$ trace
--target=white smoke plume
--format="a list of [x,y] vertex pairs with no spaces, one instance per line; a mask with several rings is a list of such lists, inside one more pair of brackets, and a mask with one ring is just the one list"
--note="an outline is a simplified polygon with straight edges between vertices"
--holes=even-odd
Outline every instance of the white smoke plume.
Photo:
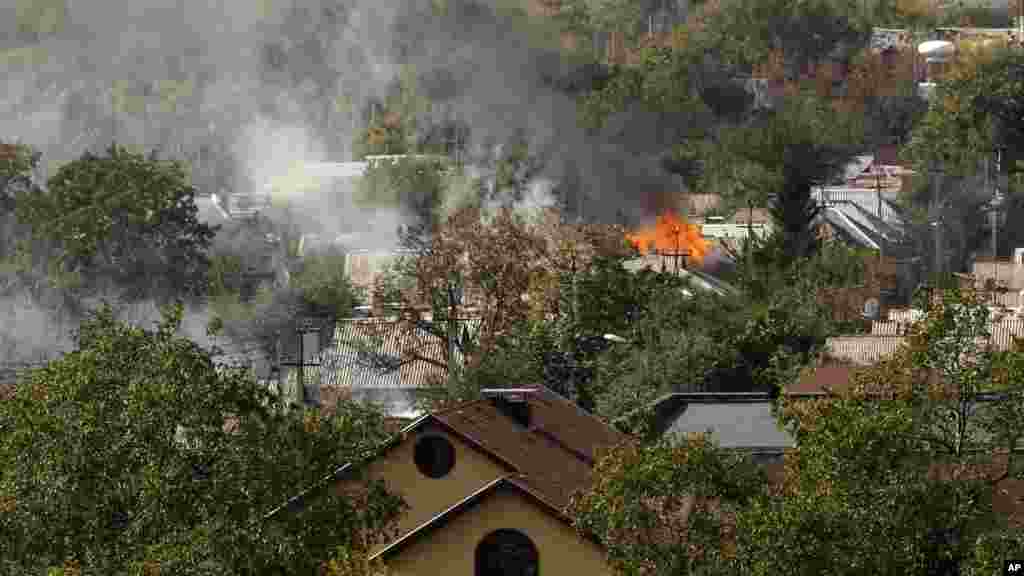
[[[545,165],[543,177],[522,202],[524,206],[550,205],[557,199],[590,218],[609,219],[621,211],[636,219],[655,207],[647,196],[666,192],[671,186],[647,152],[659,124],[637,113],[608,133],[591,133],[579,126],[575,98],[553,88],[547,80],[572,71],[557,49],[557,33],[540,18],[527,22],[510,14],[504,0],[214,0],[205,2],[157,0],[9,0],[0,5],[0,70],[5,88],[0,94],[0,138],[30,143],[43,153],[41,178],[86,151],[100,152],[113,142],[188,162],[194,182],[202,192],[256,192],[276,189],[274,203],[287,206],[328,236],[354,234],[365,247],[393,247],[402,217],[398,209],[367,210],[356,205],[351,182],[335,181],[329,186],[312,186],[296,166],[304,163],[351,161],[353,134],[362,127],[368,101],[384,97],[404,68],[416,70],[419,88],[433,103],[426,115],[435,120],[453,116],[470,127],[470,149],[483,150],[524,130]],[[56,350],[63,329],[45,328],[40,309],[18,296],[0,301],[0,309],[19,311],[5,314],[1,333],[18,339],[35,330],[25,345],[52,341]]]

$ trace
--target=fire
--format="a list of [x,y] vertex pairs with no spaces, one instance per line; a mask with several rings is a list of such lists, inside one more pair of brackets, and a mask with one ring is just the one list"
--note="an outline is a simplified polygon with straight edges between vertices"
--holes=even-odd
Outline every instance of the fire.
[[688,255],[688,262],[700,264],[710,248],[703,238],[699,227],[691,224],[677,214],[671,212],[667,212],[658,216],[654,225],[642,228],[626,236],[639,249],[642,254],[646,254],[652,250],[665,254],[675,254],[677,250]]

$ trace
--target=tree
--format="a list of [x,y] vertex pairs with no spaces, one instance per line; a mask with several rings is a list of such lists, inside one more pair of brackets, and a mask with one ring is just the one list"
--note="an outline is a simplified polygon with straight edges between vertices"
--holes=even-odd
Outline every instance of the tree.
[[18,220],[31,227],[34,239],[52,244],[58,269],[63,273],[81,274],[94,287],[107,279],[131,298],[155,297],[162,302],[180,296],[200,295],[205,291],[208,265],[206,252],[215,233],[214,229],[198,221],[195,200],[196,190],[190,185],[183,166],[179,162],[159,160],[154,152],[146,157],[112,145],[102,157],[89,153],[60,168],[48,182],[45,190],[36,190],[19,195],[17,203]]
[[[976,294],[952,289],[921,303],[928,315],[913,328],[908,346],[890,360],[856,372],[853,385],[818,399],[781,398],[777,406],[780,421],[795,437],[796,447],[784,455],[783,475],[771,483],[743,471],[741,456],[710,449],[705,439],[688,439],[675,447],[662,442],[638,449],[627,447],[612,452],[600,464],[595,486],[575,500],[578,525],[602,537],[620,573],[674,574],[689,562],[692,571],[707,574],[865,574],[932,574],[991,573],[1006,558],[1024,553],[1024,540],[993,507],[993,499],[1005,480],[1024,478],[1019,456],[1023,432],[1024,352],[998,352],[987,346],[988,310]],[[725,457],[736,459],[736,467],[720,472]],[[693,510],[725,513],[693,518]],[[701,503],[717,499],[718,507],[699,508]]]
[[345,494],[325,494],[299,512],[269,517],[268,513],[305,488],[316,485],[342,462],[359,462],[385,438],[381,413],[341,400],[330,413],[293,408],[255,383],[244,371],[216,368],[208,351],[174,334],[181,321],[182,308],[166,309],[163,321],[152,331],[117,322],[109,309],[101,309],[81,326],[76,350],[34,372],[18,383],[13,396],[0,407],[0,541],[6,542],[2,563],[5,572],[41,573],[48,567],[66,567],[65,574],[222,574],[309,573],[342,550],[358,555],[388,531],[402,504],[378,483],[357,483]]
[[741,456],[723,451],[701,434],[676,445],[665,440],[649,445],[628,443],[613,449],[601,458],[594,469],[594,485],[572,497],[569,509],[578,531],[597,536],[606,548],[609,561],[616,573],[624,575],[716,574],[713,570],[735,556],[735,550],[729,541],[734,517],[762,490],[764,474]]
[[0,142],[0,258],[6,261],[13,256],[13,250],[18,234],[16,228],[17,222],[14,216],[17,197],[32,190],[36,187],[33,177],[33,172],[39,162],[40,154],[24,144],[11,144]]
[[859,139],[856,134],[857,125],[846,122],[829,104],[812,95],[794,95],[746,126],[740,127],[736,135],[725,140],[724,152],[761,167],[765,178],[760,184],[770,191],[769,210],[774,224],[773,235],[776,245],[776,259],[780,264],[788,265],[800,259],[812,256],[818,250],[817,218],[821,208],[813,196],[814,187],[828,183],[854,153]]
[[[1024,128],[1019,115],[1024,109],[1021,97],[1024,92],[1024,62],[1018,50],[1007,47],[982,47],[975,49],[965,48],[947,78],[936,88],[931,106],[912,132],[903,155],[921,175],[908,200],[911,206],[923,208],[933,204],[932,182],[926,179],[936,167],[944,172],[940,213],[933,206],[927,215],[929,221],[937,217],[954,226],[959,249],[958,263],[965,263],[968,252],[987,246],[983,233],[988,203],[997,184],[1006,196],[1004,209],[1019,211],[1022,201],[1017,149],[1024,141]],[[1022,237],[1011,225],[1004,232],[1006,250]],[[997,152],[1002,156],[998,172],[994,161]]]
[[25,144],[0,143],[0,213],[5,214],[14,212],[15,200],[18,195],[31,191],[35,185],[33,178],[33,172],[38,165],[41,154]]

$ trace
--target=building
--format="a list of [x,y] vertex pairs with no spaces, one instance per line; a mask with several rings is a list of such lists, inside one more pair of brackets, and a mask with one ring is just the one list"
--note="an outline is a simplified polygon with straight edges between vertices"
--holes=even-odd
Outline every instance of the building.
[[461,364],[465,361],[463,350],[477,338],[480,322],[478,318],[458,320],[459,334],[450,359],[445,338],[430,326],[416,327],[401,319],[379,318],[346,319],[336,322],[332,343],[319,353],[306,374],[310,386],[317,386],[319,401],[328,407],[341,396],[378,404],[391,416],[409,418],[421,416],[420,400],[426,399],[432,387],[445,382],[449,361]]
[[[786,429],[773,413],[774,401],[769,394],[751,393],[682,393],[667,395],[654,402],[649,413],[652,434],[684,443],[691,434],[710,432],[713,439],[720,447],[749,455],[753,461],[764,466],[769,483],[780,486],[785,482],[784,465],[787,457],[799,444],[793,430]],[[813,401],[850,386],[855,367],[832,363],[808,368],[786,391],[789,401]],[[993,487],[993,508],[997,513],[1006,515],[1012,526],[1024,527],[1024,480],[1006,478]],[[968,414],[976,417],[969,420],[969,437],[975,440],[989,438],[984,430],[983,412],[992,409],[1001,398],[995,395],[980,397],[968,405]],[[1006,465],[1005,455],[993,455],[994,466]],[[941,465],[936,465],[932,470],[941,472]],[[1018,444],[1018,450],[1024,450],[1024,444]],[[880,398],[872,401],[886,401]]]
[[371,559],[382,559],[393,573],[403,576],[450,574],[454,576],[480,576],[493,573],[494,567],[524,561],[522,574],[565,574],[577,572],[612,576],[603,548],[595,540],[578,534],[564,512],[572,492],[590,485],[592,468],[602,452],[629,439],[545,387],[528,388],[484,391],[484,398],[426,414],[411,423],[363,464],[350,463],[342,466],[321,485],[306,491],[268,514],[267,518],[299,510],[321,490],[336,489],[352,481],[354,471],[364,470],[369,478],[383,480],[389,489],[401,495],[409,507],[398,522],[397,538],[374,545],[370,552]]

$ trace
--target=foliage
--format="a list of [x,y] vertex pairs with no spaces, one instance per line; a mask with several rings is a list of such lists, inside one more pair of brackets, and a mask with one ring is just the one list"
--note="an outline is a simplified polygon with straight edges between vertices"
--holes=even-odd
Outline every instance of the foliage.
[[[597,464],[595,486],[574,500],[573,511],[579,528],[595,533],[607,544],[609,557],[619,574],[679,574],[685,569],[702,574],[866,574],[992,573],[1004,559],[1024,552],[1024,542],[992,504],[1004,480],[1024,477],[1019,457],[1006,451],[1024,439],[1021,404],[1024,393],[1022,352],[994,352],[984,345],[988,310],[975,294],[952,289],[934,295],[926,305],[927,317],[913,328],[908,347],[891,359],[856,373],[853,386],[821,399],[782,398],[777,406],[779,419],[795,436],[797,447],[785,455],[782,475],[765,484],[765,477],[740,467],[721,467],[725,453],[712,449],[703,438],[688,438],[673,447],[666,439],[647,446],[626,446],[612,452]],[[1004,395],[979,404],[976,393],[997,391]],[[700,503],[717,500],[720,506],[700,509]],[[694,510],[711,512],[693,520]]]
[[1024,126],[1020,122],[1021,100],[1024,63],[1018,50],[1005,47],[977,52],[964,57],[965,61],[956,67],[935,90],[933,104],[914,131],[904,155],[918,169],[926,169],[932,165],[941,165],[946,172],[958,176],[965,176],[977,172],[980,162],[988,158],[997,146],[1005,146],[1012,150],[1018,148],[1024,140]]
[[14,249],[19,233],[15,216],[16,198],[37,188],[32,174],[38,165],[41,154],[24,144],[12,144],[0,142],[0,258],[5,268],[14,266]]
[[794,95],[749,125],[738,128],[740,137],[727,140],[731,145],[724,152],[763,168],[761,185],[771,193],[768,207],[774,224],[772,240],[777,242],[777,261],[784,266],[800,259],[812,256],[818,249],[815,221],[821,208],[812,196],[813,187],[829,182],[853,154],[858,144],[857,125],[848,118],[838,117],[829,104],[812,95]]
[[290,408],[241,371],[214,367],[209,352],[175,335],[183,311],[170,308],[156,330],[149,331],[116,321],[109,309],[102,309],[80,327],[77,350],[37,370],[18,384],[13,398],[0,405],[0,499],[6,508],[0,528],[5,545],[4,572],[41,572],[48,566],[76,566],[81,574],[151,573],[202,574],[309,573],[342,546],[356,553],[387,531],[402,503],[379,485],[355,483],[344,495],[327,494],[295,513],[264,517],[302,488],[319,482],[341,462],[358,461],[383,440],[382,415],[358,405],[341,402],[331,414]]
[[584,492],[573,497],[570,508],[578,531],[596,535],[605,546],[611,566],[618,574],[678,574],[703,573],[735,554],[729,543],[732,519],[760,490],[764,482],[763,473],[739,456],[722,451],[703,435],[696,435],[676,446],[665,440],[648,446],[628,444],[615,448],[601,459],[594,470],[595,484]]
[[[794,558],[812,574],[824,570],[845,573],[933,573],[937,561],[975,574],[993,570],[990,546],[1010,535],[1004,520],[991,508],[994,489],[1004,479],[1024,476],[1013,454],[1005,455],[1024,436],[1019,399],[1024,391],[1018,378],[1022,363],[1020,352],[996,354],[984,344],[989,311],[974,293],[950,289],[925,302],[927,318],[913,327],[909,346],[893,358],[858,374],[855,387],[832,398],[812,401],[790,400],[783,404],[783,419],[795,429],[799,448],[787,464],[788,497],[760,517],[751,514],[748,526],[751,533],[770,536],[761,540],[751,538],[754,573],[771,573],[783,567],[763,554],[785,547],[788,571]],[[1008,395],[998,401],[976,404],[976,393],[995,388]],[[796,541],[792,535],[803,527],[803,537]],[[805,531],[812,520],[819,528],[815,531]],[[981,541],[988,552],[977,549]]]
[[334,318],[344,318],[350,316],[352,310],[359,301],[359,295],[345,274],[344,254],[321,254],[304,258],[299,269],[292,279],[294,286],[299,292],[308,312],[314,316],[327,315]]
[[19,221],[31,227],[34,240],[51,243],[56,250],[55,263],[60,273],[85,275],[90,279],[109,279],[133,298],[151,296],[163,301],[177,297],[203,294],[206,287],[208,263],[206,252],[216,231],[198,221],[195,193],[180,162],[158,160],[155,153],[145,157],[112,144],[103,157],[87,153],[77,160],[61,167],[48,182],[46,190],[34,190],[18,195],[16,211]]
[[781,55],[786,78],[794,79],[800,70],[807,65],[852,51],[865,43],[870,33],[871,23],[863,20],[853,4],[828,0],[771,0],[767,1],[739,0],[722,0],[702,23],[705,46],[736,69],[749,72],[765,65],[772,54]]
[[357,192],[359,202],[369,207],[383,207],[400,208],[411,217],[411,227],[415,233],[426,233],[436,221],[445,196],[447,165],[441,158],[402,158],[391,162],[383,161],[369,165],[359,184]]
[[33,180],[33,174],[42,155],[27,145],[15,143],[0,143],[0,214],[14,212],[15,200],[19,194],[23,194],[32,191],[36,186]]

